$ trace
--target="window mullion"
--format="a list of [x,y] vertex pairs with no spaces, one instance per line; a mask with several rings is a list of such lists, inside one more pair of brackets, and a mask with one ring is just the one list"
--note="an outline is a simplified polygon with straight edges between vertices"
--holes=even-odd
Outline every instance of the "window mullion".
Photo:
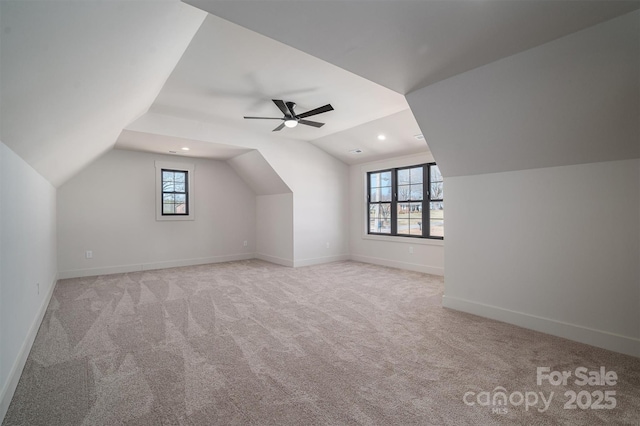
[[398,190],[397,185],[397,169],[393,169],[391,175],[391,187],[392,191],[391,196],[391,235],[397,235],[397,194]]
[[423,187],[422,218],[423,223],[422,230],[422,236],[426,238],[430,237],[430,190],[431,186],[430,175],[431,177],[430,169],[431,165],[424,165],[423,168],[423,184],[425,183],[427,184]]

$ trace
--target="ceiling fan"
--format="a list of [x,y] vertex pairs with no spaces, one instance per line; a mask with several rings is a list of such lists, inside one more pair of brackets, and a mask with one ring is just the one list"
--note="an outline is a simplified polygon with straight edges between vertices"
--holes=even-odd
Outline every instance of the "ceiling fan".
[[297,115],[294,110],[296,104],[293,102],[286,102],[274,99],[272,100],[285,116],[280,118],[276,117],[258,117],[244,116],[245,119],[256,119],[279,120],[284,121],[272,131],[279,131],[286,127],[291,128],[295,127],[299,124],[309,125],[317,128],[322,127],[325,123],[307,120],[305,118],[333,110],[333,107],[329,104],[311,110]]

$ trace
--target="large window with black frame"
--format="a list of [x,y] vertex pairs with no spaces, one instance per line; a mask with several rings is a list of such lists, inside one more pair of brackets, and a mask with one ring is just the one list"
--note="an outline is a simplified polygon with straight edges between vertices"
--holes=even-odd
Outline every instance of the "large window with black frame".
[[162,183],[162,215],[183,215],[185,216],[189,214],[188,204],[188,171],[182,170],[177,170],[161,169]]
[[367,176],[368,200],[368,233],[374,235],[385,235],[440,239],[444,239],[443,179],[438,167],[434,162],[419,165],[369,172]]

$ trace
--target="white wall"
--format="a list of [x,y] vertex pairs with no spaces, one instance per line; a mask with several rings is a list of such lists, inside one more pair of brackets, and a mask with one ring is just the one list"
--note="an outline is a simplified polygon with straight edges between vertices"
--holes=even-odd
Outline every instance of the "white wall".
[[287,141],[287,143],[265,151],[265,157],[293,191],[294,266],[304,266],[349,258],[348,236],[349,232],[349,169],[345,164],[308,143],[300,141]]
[[[398,237],[388,237],[367,235],[366,180],[366,172],[395,167],[409,166],[434,161],[433,157],[428,153],[415,155],[350,166],[350,253],[353,260],[412,270],[439,275],[444,275],[444,245],[446,241]],[[445,210],[447,217],[445,224],[445,232],[448,232],[448,204],[445,199]],[[445,181],[445,194],[448,190]]]
[[5,145],[0,142],[0,420],[4,417],[52,292],[56,279],[56,189],[30,166]]
[[286,193],[284,194],[262,195],[256,196],[256,257],[268,261],[288,266],[294,266],[294,254],[293,243],[294,239],[293,230],[293,193]]
[[[101,274],[249,258],[255,253],[255,194],[226,162],[175,156],[158,155],[120,150],[113,150],[103,156],[58,189],[58,253],[60,277],[66,277]],[[194,193],[193,197],[195,221],[156,221],[155,214],[155,160],[191,163],[195,165]],[[93,250],[93,259],[85,259],[85,250]],[[243,246],[245,239],[249,245]]]
[[293,194],[294,266],[301,266],[349,258],[349,169],[347,165],[306,141],[290,139],[264,134],[259,134],[228,126],[224,124],[199,122],[155,113],[147,113],[128,127],[129,130],[189,139],[214,142],[258,150],[260,154],[267,162]]
[[640,357],[639,187],[640,125],[640,12],[634,12],[427,87],[408,95],[408,100],[445,177],[447,221],[445,255],[446,276],[443,305]]
[[472,312],[623,352],[640,355],[640,274],[638,268],[640,221],[640,185],[638,181],[640,159],[499,173],[468,177],[447,178],[447,225],[445,306]]

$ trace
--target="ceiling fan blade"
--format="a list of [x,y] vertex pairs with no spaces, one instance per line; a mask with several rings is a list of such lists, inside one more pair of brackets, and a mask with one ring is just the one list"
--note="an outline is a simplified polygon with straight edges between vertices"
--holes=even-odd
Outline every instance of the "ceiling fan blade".
[[303,118],[319,114],[330,111],[334,109],[330,104],[328,104],[317,108],[298,115],[296,116],[299,118]]
[[260,117],[248,116],[244,116],[244,119],[259,119],[276,120],[283,120],[283,118],[271,117]]
[[283,123],[279,125],[279,126],[272,130],[273,132],[282,130],[285,127],[284,122]]
[[320,127],[321,127],[326,123],[314,122],[316,121],[304,120],[302,119],[298,121],[299,124],[303,124],[319,128]]
[[274,99],[272,100],[285,116],[287,116],[289,115],[289,111],[287,107],[283,101],[281,100]]

